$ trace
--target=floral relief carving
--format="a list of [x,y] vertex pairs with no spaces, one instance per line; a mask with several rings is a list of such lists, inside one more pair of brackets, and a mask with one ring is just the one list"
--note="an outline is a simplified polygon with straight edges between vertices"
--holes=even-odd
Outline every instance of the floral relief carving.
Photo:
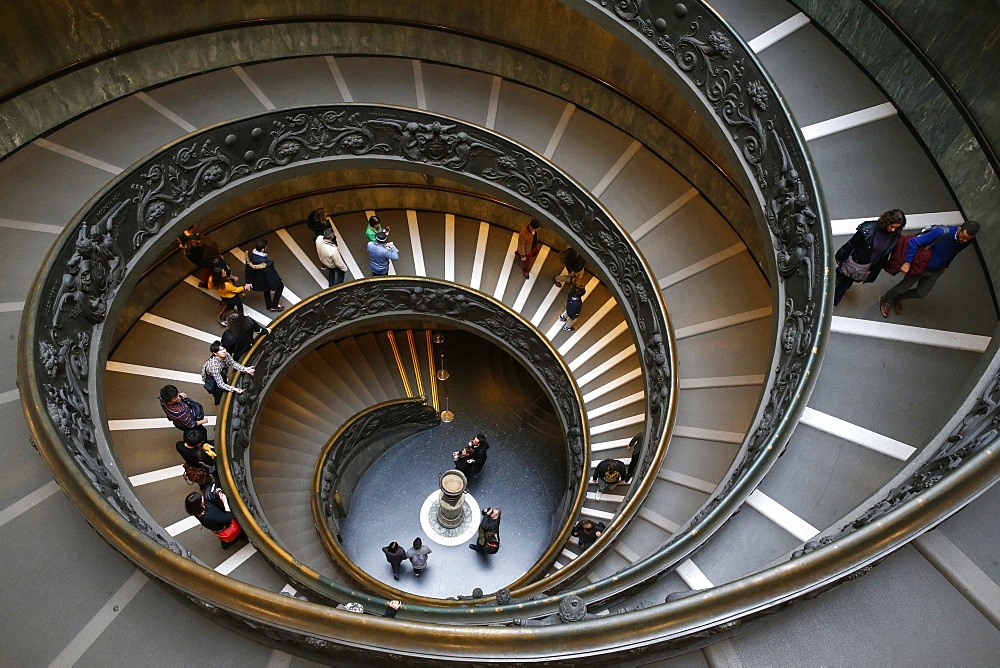
[[390,153],[392,149],[388,144],[377,140],[369,121],[362,119],[359,114],[346,111],[325,111],[317,113],[300,113],[272,121],[271,142],[265,156],[257,161],[255,168],[258,172],[297,161],[336,155],[362,155],[370,153]]
[[151,164],[131,186],[136,207],[136,231],[133,237],[133,248],[137,249],[190,205],[210,193],[223,188],[232,182],[251,173],[251,168],[244,161],[216,144],[214,140],[210,138],[194,142],[176,150],[165,160]]

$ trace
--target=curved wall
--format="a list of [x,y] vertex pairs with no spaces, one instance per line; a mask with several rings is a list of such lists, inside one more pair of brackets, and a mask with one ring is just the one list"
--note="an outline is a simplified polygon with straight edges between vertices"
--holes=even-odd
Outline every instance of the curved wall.
[[[901,111],[939,167],[967,218],[984,224],[977,241],[992,284],[995,304],[1000,288],[1000,179],[996,157],[1000,150],[1000,108],[996,101],[996,82],[1000,72],[1000,42],[995,38],[1000,28],[996,3],[983,1],[956,3],[913,3],[885,0],[866,2],[856,0],[794,0],[798,5],[867,70]],[[942,25],[959,32],[941,40]],[[991,156],[981,150],[984,141]],[[956,101],[966,108],[956,108]],[[978,128],[970,127],[970,119]]]

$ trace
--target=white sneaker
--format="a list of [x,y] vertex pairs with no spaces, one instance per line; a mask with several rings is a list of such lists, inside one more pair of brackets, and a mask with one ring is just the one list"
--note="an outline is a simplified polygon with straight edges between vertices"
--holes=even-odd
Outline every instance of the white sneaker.
[[595,494],[595,499],[596,501],[600,501],[602,497],[602,492],[601,490],[597,490]]
[[562,329],[563,331],[572,332],[570,331],[575,331],[573,326],[566,324],[568,325],[563,326]]

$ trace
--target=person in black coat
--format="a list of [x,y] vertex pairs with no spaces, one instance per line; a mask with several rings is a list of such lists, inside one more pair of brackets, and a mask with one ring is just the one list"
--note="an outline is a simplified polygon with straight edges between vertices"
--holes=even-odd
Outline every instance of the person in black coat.
[[254,250],[247,253],[245,278],[247,283],[253,284],[254,290],[263,292],[266,307],[273,312],[283,311],[285,307],[279,304],[284,287],[283,283],[275,268],[274,261],[267,256],[268,241],[262,238],[257,240]]
[[186,464],[193,466],[201,466],[211,473],[216,472],[216,454],[214,450],[214,442],[205,440],[205,431],[194,428],[186,431],[184,435],[184,440],[176,442],[176,449]]
[[594,472],[592,479],[597,485],[598,489],[596,495],[596,499],[600,500],[602,493],[614,489],[619,482],[627,482],[627,466],[622,462],[615,459],[605,459],[599,463]]
[[474,449],[471,444],[464,447],[462,450],[453,452],[453,468],[464,474],[467,480],[472,478],[473,476],[475,462]]
[[387,546],[381,548],[387,560],[391,567],[394,579],[399,580],[400,567],[402,562],[407,559],[406,550],[399,545],[397,541],[393,541]]
[[314,237],[322,235],[328,229],[332,229],[333,222],[325,207],[319,207],[310,213],[305,222],[307,227],[312,233]]
[[[846,293],[855,282],[873,283],[888,261],[905,224],[906,220],[904,213],[898,209],[892,209],[882,214],[877,221],[873,220],[863,222],[854,234],[836,253],[837,266],[834,305],[838,305]],[[867,274],[863,269],[867,265]]]
[[[469,548],[477,552],[489,554],[495,553],[499,548],[499,531],[501,516],[501,508],[486,508],[482,513],[482,518],[478,532],[477,542],[469,545]],[[496,549],[491,549],[490,545],[495,545]]]
[[570,284],[572,285],[567,296],[567,302],[565,310],[559,317],[560,321],[564,322],[563,331],[574,331],[574,324],[581,312],[583,303],[582,300],[586,292],[584,287]]
[[606,529],[606,525],[602,522],[596,522],[589,519],[578,521],[572,532],[572,536],[577,537],[580,549],[586,549],[596,541],[603,533]]
[[228,327],[221,337],[221,345],[236,359],[241,359],[249,350],[257,336],[264,333],[270,333],[269,329],[262,326],[252,318],[238,313],[232,313],[227,320]]
[[582,283],[582,275],[586,265],[586,259],[574,249],[570,247],[559,253],[559,258],[564,266],[564,271],[553,279],[554,284],[561,287],[567,283],[578,285]]
[[484,434],[479,433],[468,443],[473,450],[473,475],[478,478],[481,473],[487,459],[487,453],[489,445]]
[[243,535],[242,529],[230,509],[226,495],[220,488],[212,486],[207,495],[200,492],[192,492],[185,498],[185,510],[194,517],[206,528],[214,532],[220,539],[222,548],[227,549],[235,544]]

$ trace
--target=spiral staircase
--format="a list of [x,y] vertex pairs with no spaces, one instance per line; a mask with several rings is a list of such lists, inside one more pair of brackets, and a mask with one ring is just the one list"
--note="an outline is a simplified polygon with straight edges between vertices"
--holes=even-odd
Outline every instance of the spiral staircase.
[[[6,427],[0,524],[4,556],[4,654],[12,664],[191,663],[210,654],[228,663],[304,664],[251,629],[216,626],[159,587],[84,523],[35,452],[15,385],[18,323],[36,272],[63,226],[119,173],[188,132],[261,113],[335,102],[368,103],[426,110],[512,138],[557,166],[593,195],[634,240],[663,296],[675,337],[676,415],[668,447],[632,515],[622,488],[598,500],[589,490],[578,515],[621,524],[610,542],[582,560],[573,539],[559,545],[546,575],[557,579],[568,564],[578,571],[550,591],[605,582],[662,548],[727,483],[767,397],[777,323],[769,245],[754,237],[750,207],[726,176],[726,150],[680,141],[703,132],[679,119],[642,135],[621,118],[649,111],[638,102],[624,113],[598,93],[581,92],[580,83],[600,89],[602,79],[629,87],[628,76],[585,57],[565,69],[521,51],[530,74],[469,55],[469,31],[454,31],[451,55],[435,50],[407,55],[408,46],[371,42],[290,48],[294,57],[245,56],[229,64],[187,63],[189,77],[162,76],[159,86],[89,92],[57,122],[39,113],[33,135],[12,134],[0,170],[0,224],[6,281],[0,307],[9,384],[0,388],[0,407]],[[877,501],[929,444],[960,427],[991,368],[997,313],[983,258],[964,252],[927,300],[906,302],[904,315],[881,319],[876,299],[892,280],[853,287],[832,318],[821,370],[782,456],[726,523],[678,563],[590,607],[609,638],[603,660],[624,665],[675,660],[720,665],[843,663],[993,664],[1000,653],[1000,593],[994,549],[996,492],[985,483],[965,509],[932,510],[934,528],[879,560],[872,571],[814,599],[804,590],[788,611],[775,599],[765,615],[647,652],[633,644],[615,651],[614,634],[629,624],[655,625],[654,607],[765,573],[820,536],[834,534]],[[403,251],[393,274],[445,279],[492,296],[535,326],[564,360],[580,391],[587,419],[590,466],[605,457],[629,458],[625,446],[647,419],[640,356],[608,275],[593,275],[576,333],[561,332],[557,252],[571,240],[557,229],[543,228],[544,248],[528,281],[510,259],[517,228],[528,218],[436,175],[417,179],[363,166],[371,180],[399,179],[385,188],[338,187],[318,178],[291,194],[274,187],[267,202],[206,213],[206,227],[230,221],[230,264],[241,274],[242,248],[263,234],[286,282],[285,303],[292,306],[325,287],[302,218],[317,205],[331,208],[353,280],[365,278],[364,219],[376,210]],[[894,103],[818,26],[784,0],[761,3],[715,2],[713,6],[757,53],[806,139],[837,247],[861,221],[897,205],[907,211],[911,227],[962,221],[956,197]],[[161,417],[154,396],[165,381],[202,397],[197,372],[217,334],[215,299],[191,279],[143,282],[136,301],[150,306],[120,319],[131,324],[108,354],[102,384],[112,452],[148,516],[206,567],[239,584],[292,595],[301,593],[250,544],[230,554],[183,512],[184,484],[173,445],[178,433]],[[307,518],[309,459],[342,421],[376,400],[414,393],[374,333],[322,350],[284,379],[260,418],[258,495],[272,505],[277,533],[294,543],[295,556],[321,572],[329,566]],[[550,25],[579,26],[601,9],[597,3],[547,3]],[[57,75],[6,97],[7,110],[56,104],[44,97]],[[87,5],[70,25],[86,42],[91,30],[115,30]],[[391,12],[371,24],[409,34],[419,28]],[[170,40],[135,52],[137,58],[186,47]],[[329,26],[305,16],[295,27],[329,37]],[[323,663],[338,661],[318,645],[297,651]],[[603,36],[626,50],[643,48],[609,28]],[[219,39],[251,39],[235,26],[220,26]],[[249,297],[249,314],[268,323],[259,298]],[[267,481],[268,465],[299,477]],[[214,33],[191,30],[176,39],[196,41]],[[327,378],[326,395],[302,391]],[[401,194],[418,202],[411,208],[392,205]],[[988,267],[992,236],[980,243]],[[874,529],[873,544],[894,542]],[[552,66],[566,83],[546,81]],[[453,595],[470,594],[457,581]]]

